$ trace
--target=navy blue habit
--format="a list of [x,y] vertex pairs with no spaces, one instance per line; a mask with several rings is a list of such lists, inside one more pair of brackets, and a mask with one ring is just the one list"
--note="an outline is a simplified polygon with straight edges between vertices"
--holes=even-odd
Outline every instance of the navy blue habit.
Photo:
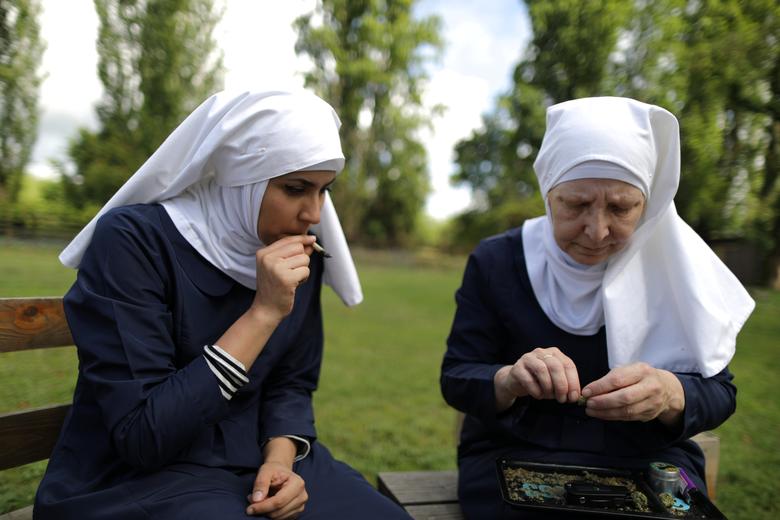
[[320,255],[312,255],[310,278],[297,289],[293,312],[282,321],[249,371],[249,382],[228,401],[221,394],[216,379],[202,355],[204,344],[213,344],[250,305],[255,294],[214,267],[185,240],[160,204],[120,206],[101,218],[79,268],[77,280],[64,298],[65,312],[78,350],[79,368],[73,403],[35,498],[35,519],[243,519],[257,471],[263,460],[262,445],[273,436],[293,435],[311,440],[311,452],[292,469],[304,479],[309,498],[300,520],[365,519],[409,519],[402,509],[378,493],[359,473],[336,459],[316,439],[311,397],[318,383],[323,345],[320,293],[323,265]]
[[656,420],[645,422],[606,421],[587,417],[583,407],[527,397],[518,399],[509,410],[498,413],[496,409],[493,379],[500,367],[513,364],[524,354],[538,347],[557,347],[575,363],[582,387],[609,372],[604,326],[593,336],[573,335],[559,328],[549,320],[535,298],[525,264],[521,227],[482,241],[469,258],[461,286],[456,294],[457,307],[442,366],[441,389],[446,402],[465,414],[458,450],[459,496],[464,513],[468,519],[560,518],[560,512],[550,516],[517,509],[505,504],[501,497],[496,466],[498,457],[546,463],[645,470],[651,461],[665,461],[684,468],[703,490],[704,484],[704,457],[698,446],[688,438],[700,432],[716,428],[735,411],[737,390],[727,369],[709,379],[690,373],[677,373],[685,394],[685,410],[679,425],[672,430]]

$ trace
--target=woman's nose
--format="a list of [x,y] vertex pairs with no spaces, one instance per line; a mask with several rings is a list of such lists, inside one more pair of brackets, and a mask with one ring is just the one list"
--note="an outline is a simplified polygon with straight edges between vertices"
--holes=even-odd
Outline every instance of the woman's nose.
[[603,240],[610,234],[609,221],[600,211],[595,211],[590,215],[588,215],[584,232],[589,239],[595,243],[601,242]]
[[320,197],[307,197],[299,215],[300,219],[311,224],[318,224],[320,220],[320,212],[323,201]]

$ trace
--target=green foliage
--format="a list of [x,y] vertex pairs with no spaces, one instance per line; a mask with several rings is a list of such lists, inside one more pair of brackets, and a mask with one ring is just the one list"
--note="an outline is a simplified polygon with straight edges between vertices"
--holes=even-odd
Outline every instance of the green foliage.
[[[510,199],[534,196],[536,184],[532,168],[545,126],[544,113],[546,106],[574,98],[598,95],[628,96],[669,108],[680,119],[682,142],[682,177],[675,201],[679,212],[705,239],[726,236],[747,237],[767,250],[780,251],[780,40],[780,4],[771,0],[721,0],[690,2],[685,0],[577,2],[573,0],[528,1],[534,36],[515,71],[513,88],[501,98],[495,110],[485,116],[483,128],[456,146],[459,169],[451,180],[471,186],[488,212]],[[459,216],[462,226],[468,225],[470,215]]]
[[467,253],[471,251],[476,243],[483,239],[509,229],[520,226],[524,221],[544,214],[545,210],[543,202],[540,197],[517,197],[493,207],[488,211],[480,210],[465,211],[450,223],[451,230],[447,234],[448,241],[441,245],[446,250],[461,253]]
[[777,61],[780,8],[767,2],[740,2],[723,0],[716,2],[704,2],[694,8],[687,8],[682,16],[684,23],[680,36],[685,43],[677,61],[686,68],[679,68],[679,74],[687,78],[685,103],[679,114],[683,139],[683,174],[677,200],[683,215],[705,238],[725,234],[750,235],[753,206],[758,200],[753,195],[765,174],[757,161],[767,152],[766,138],[763,134],[767,124],[769,65]]
[[[515,105],[510,98],[504,97],[494,112],[483,117],[483,128],[474,131],[469,139],[461,141],[455,146],[455,155],[459,170],[452,178],[453,183],[470,185],[477,200],[488,208],[496,207],[515,199],[530,199],[536,192],[536,181],[528,157],[537,150],[540,144],[544,126],[544,100],[540,98],[538,89],[523,84],[523,96],[517,96],[518,101]],[[522,133],[518,130],[512,113],[515,107],[526,114],[517,120],[527,123],[541,116],[542,125],[536,128],[542,130],[536,138],[528,134],[521,136],[522,142],[516,142]]]
[[482,207],[477,211],[470,211],[457,217],[455,225],[460,235],[474,244],[474,240],[519,224],[516,218],[539,215],[536,211],[516,208],[540,207],[536,180],[532,166],[538,152],[544,132],[546,106],[572,98],[604,94],[603,87],[609,72],[608,59],[617,42],[621,26],[626,23],[633,11],[632,4],[621,0],[581,2],[575,0],[527,1],[534,32],[524,58],[515,68],[513,88],[499,99],[496,109],[483,117],[483,128],[474,132],[470,138],[456,144],[456,159],[459,169],[452,177],[453,184],[469,184]]
[[654,32],[648,31],[644,46],[655,49],[642,64],[633,70],[642,81],[629,94],[669,107],[680,119],[682,139],[682,173],[680,187],[675,201],[682,216],[705,238],[736,236],[748,238],[762,249],[768,258],[780,251],[780,160],[780,5],[770,0],[754,0],[747,2],[728,0],[690,3],[679,0],[647,3],[643,15]]
[[333,197],[347,235],[351,240],[380,245],[409,243],[413,239],[414,227],[429,189],[425,150],[417,136],[418,129],[428,124],[431,115],[422,107],[421,88],[426,77],[423,66],[441,46],[439,19],[434,17],[417,20],[411,16],[415,0],[322,0],[315,13],[300,17],[295,24],[300,34],[295,51],[308,55],[316,65],[306,76],[306,83],[334,106],[343,123],[341,131],[347,164],[333,190]]
[[603,83],[607,73],[608,58],[615,48],[621,28],[627,23],[633,13],[633,4],[624,0],[602,0],[587,2],[575,0],[535,0],[528,3],[534,34],[527,52],[527,58],[520,63],[515,75],[516,83],[527,83],[542,88],[551,104],[580,97],[598,95],[602,92]]
[[419,215],[415,225],[414,248],[431,248],[436,249],[448,240],[446,234],[449,230],[451,222],[447,219],[440,220],[433,217],[424,212]]
[[104,95],[97,108],[100,129],[95,132],[83,128],[69,146],[69,155],[73,165],[60,164],[66,196],[71,203],[81,207],[89,203],[103,204],[164,140],[167,136],[201,101],[220,88],[222,80],[222,57],[215,49],[213,31],[222,14],[214,9],[212,0],[94,0],[100,23],[98,42],[98,74],[104,87]]
[[38,19],[41,9],[40,0],[0,0],[0,202],[16,200],[25,168],[28,163],[37,134],[38,112],[38,93],[42,77],[38,71],[45,44],[40,38],[40,29]]
[[59,180],[44,180],[27,175],[22,178],[17,200],[0,206],[0,235],[7,237],[45,239],[70,239],[93,217],[99,208],[93,205],[77,208],[67,203],[62,184]]

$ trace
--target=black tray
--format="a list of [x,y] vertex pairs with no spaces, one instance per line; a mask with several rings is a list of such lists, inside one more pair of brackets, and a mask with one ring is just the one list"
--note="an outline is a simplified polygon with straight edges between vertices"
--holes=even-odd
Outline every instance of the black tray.
[[[498,458],[496,462],[502,497],[505,502],[516,508],[544,511],[554,511],[623,518],[697,520],[726,520],[725,516],[702,494],[691,497],[688,511],[676,514],[665,507],[647,483],[645,476],[642,472],[616,469],[537,463]],[[631,482],[647,497],[649,512],[644,512],[636,509],[565,504],[563,485],[554,485],[540,488],[539,483],[523,482],[527,488],[510,491],[504,470],[518,468],[544,474],[556,473],[560,475],[571,476],[573,480],[584,478],[586,472],[601,477],[615,477],[625,479]]]

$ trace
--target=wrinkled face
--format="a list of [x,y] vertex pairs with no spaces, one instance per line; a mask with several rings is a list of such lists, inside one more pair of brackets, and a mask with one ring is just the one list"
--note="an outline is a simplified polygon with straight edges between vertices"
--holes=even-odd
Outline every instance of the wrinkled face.
[[258,221],[258,237],[266,246],[285,236],[305,234],[311,225],[319,223],[320,219],[320,211],[324,202],[325,193],[335,179],[336,173],[332,171],[311,171],[293,172],[270,180],[266,189],[261,206]]
[[604,261],[625,247],[634,231],[643,213],[645,205],[644,195],[639,189],[625,182],[609,179],[580,179],[562,183],[554,187],[548,194],[554,237],[559,247],[578,263],[589,265],[594,265]]

